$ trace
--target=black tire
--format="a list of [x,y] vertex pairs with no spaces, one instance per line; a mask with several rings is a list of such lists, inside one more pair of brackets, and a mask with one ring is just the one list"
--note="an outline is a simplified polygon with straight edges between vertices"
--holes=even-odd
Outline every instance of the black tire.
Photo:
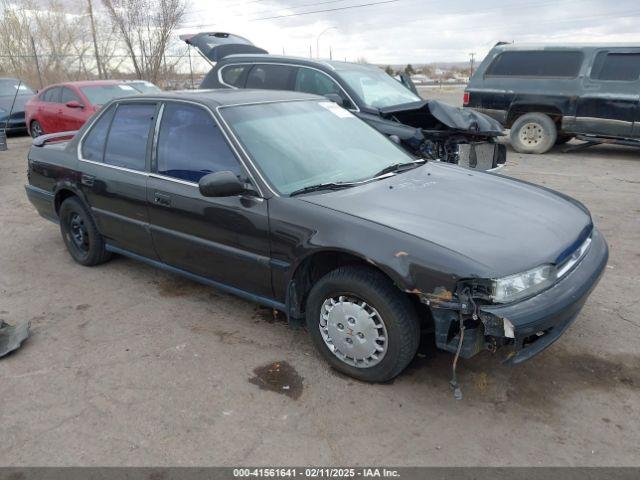
[[[339,268],[323,276],[313,287],[307,300],[306,309],[306,324],[314,344],[333,368],[347,375],[363,381],[372,382],[386,382],[400,374],[413,359],[418,349],[420,338],[420,322],[414,307],[410,301],[388,278],[378,271],[368,267],[353,266]],[[341,295],[351,299],[363,301],[379,313],[379,317],[386,330],[386,350],[379,362],[372,366],[362,365],[358,367],[349,364],[330,350],[321,333],[321,317],[324,302]],[[359,328],[354,326],[354,329],[346,328],[355,340],[354,331]]]
[[548,115],[540,113],[528,113],[518,118],[511,127],[510,136],[511,145],[518,153],[533,154],[543,154],[550,150],[555,144],[557,137],[557,129],[555,123]]
[[37,137],[45,134],[44,130],[43,130],[41,125],[37,120],[33,120],[30,125],[29,131],[32,138],[37,138]]
[[63,240],[72,258],[78,263],[85,266],[94,266],[105,262],[111,258],[111,253],[106,250],[104,241],[102,236],[98,231],[92,216],[81,200],[76,197],[71,197],[64,200],[59,211],[60,227]]

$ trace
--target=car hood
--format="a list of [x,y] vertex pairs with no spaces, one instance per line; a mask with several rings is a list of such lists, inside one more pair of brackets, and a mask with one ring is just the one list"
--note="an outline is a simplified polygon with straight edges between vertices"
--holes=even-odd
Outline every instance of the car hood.
[[470,133],[497,135],[503,135],[503,128],[501,124],[487,115],[468,108],[456,107],[434,100],[429,100],[382,108],[379,112],[385,117],[394,116],[404,124],[422,128],[433,128],[430,120],[435,119],[449,128]]
[[[25,105],[28,100],[34,96],[29,94],[27,95],[19,95],[15,97],[15,103],[13,106],[13,113],[19,112],[23,112],[25,109]],[[14,96],[0,96],[0,108],[6,112],[10,112],[14,100]]]
[[589,212],[582,204],[559,193],[523,182],[492,174],[471,171],[452,165],[430,162],[423,166],[396,176],[349,189],[299,197],[305,201],[386,226],[448,249],[473,261],[482,271],[473,273],[482,276],[498,277],[527,270],[543,264],[560,262],[577,248],[590,233],[593,227]]

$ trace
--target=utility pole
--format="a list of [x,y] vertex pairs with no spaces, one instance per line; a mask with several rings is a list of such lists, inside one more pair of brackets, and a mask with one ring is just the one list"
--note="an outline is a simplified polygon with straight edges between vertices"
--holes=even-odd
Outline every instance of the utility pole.
[[470,73],[469,77],[471,78],[472,77],[474,72],[474,68],[475,52],[471,52],[469,55],[470,55]]
[[38,58],[34,40],[32,35],[30,35],[30,41],[35,61],[36,68],[38,76],[40,87],[40,89],[42,89],[44,85],[39,64],[39,60]]
[[106,76],[100,60],[97,38],[94,19],[92,5],[92,0],[87,0],[88,4],[88,13],[90,20],[91,29],[94,48],[97,68],[98,70],[98,78],[101,79],[106,78]]

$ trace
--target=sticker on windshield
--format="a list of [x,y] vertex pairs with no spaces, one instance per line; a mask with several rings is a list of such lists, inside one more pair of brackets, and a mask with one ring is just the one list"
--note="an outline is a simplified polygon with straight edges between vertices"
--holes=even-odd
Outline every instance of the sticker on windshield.
[[135,90],[134,88],[128,85],[119,85],[119,87],[120,89],[130,91]]
[[319,104],[340,118],[352,118],[352,114],[338,105],[332,102],[320,102]]

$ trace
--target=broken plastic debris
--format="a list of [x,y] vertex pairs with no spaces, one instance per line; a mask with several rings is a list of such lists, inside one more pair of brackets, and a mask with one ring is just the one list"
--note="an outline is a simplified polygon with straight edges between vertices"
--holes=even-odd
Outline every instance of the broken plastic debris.
[[29,337],[30,322],[23,322],[13,326],[8,324],[1,320],[0,321],[0,357],[1,357],[19,348],[24,341]]

